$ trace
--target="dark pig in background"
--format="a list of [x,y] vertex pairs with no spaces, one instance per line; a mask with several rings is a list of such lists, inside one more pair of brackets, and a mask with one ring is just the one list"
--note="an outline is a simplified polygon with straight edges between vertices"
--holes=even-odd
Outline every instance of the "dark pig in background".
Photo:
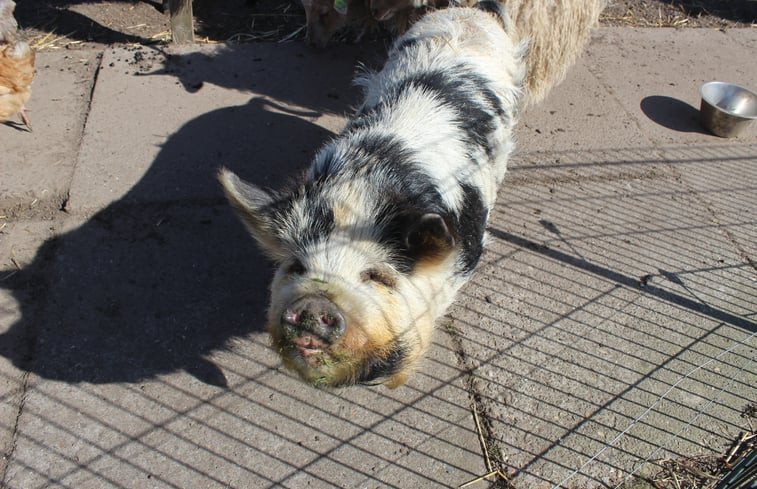
[[367,31],[377,26],[371,17],[365,0],[301,0],[306,16],[306,40],[308,44],[321,48],[325,47],[329,42],[334,34],[348,28],[357,30],[357,40],[360,40]]
[[338,33],[351,31],[356,42],[360,41],[366,34],[384,28],[394,35],[402,34],[415,22],[431,9],[448,5],[445,0],[301,0],[306,16],[306,42],[311,45],[320,48],[327,46],[332,38]]

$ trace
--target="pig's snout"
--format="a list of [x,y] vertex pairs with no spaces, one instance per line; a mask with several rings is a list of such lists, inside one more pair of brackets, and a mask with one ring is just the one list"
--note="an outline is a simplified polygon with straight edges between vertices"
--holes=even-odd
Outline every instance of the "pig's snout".
[[337,306],[327,298],[320,296],[305,296],[295,301],[284,309],[281,319],[281,323],[285,331],[292,335],[299,336],[308,333],[327,343],[333,343],[345,333],[346,325],[343,315]]

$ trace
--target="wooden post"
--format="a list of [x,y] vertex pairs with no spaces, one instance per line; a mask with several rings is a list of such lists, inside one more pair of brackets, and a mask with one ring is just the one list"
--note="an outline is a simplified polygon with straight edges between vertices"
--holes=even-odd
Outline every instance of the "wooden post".
[[173,43],[194,43],[193,17],[191,0],[168,0],[170,15],[170,25]]

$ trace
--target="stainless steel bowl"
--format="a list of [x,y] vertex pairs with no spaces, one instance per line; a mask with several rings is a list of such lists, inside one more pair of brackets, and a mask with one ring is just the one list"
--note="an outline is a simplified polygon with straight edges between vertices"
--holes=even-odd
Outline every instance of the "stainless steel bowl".
[[734,137],[743,132],[752,121],[757,118],[757,95],[745,88],[734,84],[716,81],[712,81],[703,84],[700,88],[701,101],[700,114],[700,120],[704,127],[716,135],[722,137]]

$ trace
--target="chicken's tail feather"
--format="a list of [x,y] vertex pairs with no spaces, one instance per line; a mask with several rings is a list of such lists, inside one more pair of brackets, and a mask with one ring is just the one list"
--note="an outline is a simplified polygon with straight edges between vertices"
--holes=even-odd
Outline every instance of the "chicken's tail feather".
[[13,43],[16,39],[16,35],[18,27],[17,22],[13,15],[15,4],[14,0],[0,0],[0,42]]

